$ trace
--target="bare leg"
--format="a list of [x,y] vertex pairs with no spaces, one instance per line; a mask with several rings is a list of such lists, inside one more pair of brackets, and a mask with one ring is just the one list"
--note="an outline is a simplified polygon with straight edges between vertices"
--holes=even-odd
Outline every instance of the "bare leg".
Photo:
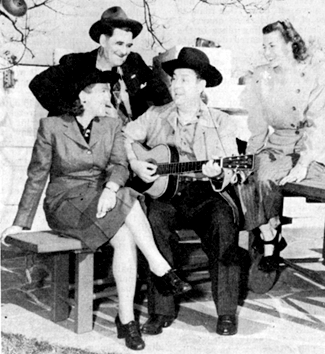
[[137,257],[136,246],[131,233],[127,226],[123,225],[110,242],[114,249],[113,264],[113,272],[117,288],[119,307],[119,316],[122,323],[125,324],[134,320],[134,316],[133,305],[136,285],[137,269]]
[[169,271],[171,267],[159,251],[155,243],[152,233],[150,225],[139,203],[140,202],[136,202],[127,217],[125,221],[126,226],[130,229],[134,238],[136,244],[142,252],[149,263],[149,267],[152,272],[158,276],[162,276]]

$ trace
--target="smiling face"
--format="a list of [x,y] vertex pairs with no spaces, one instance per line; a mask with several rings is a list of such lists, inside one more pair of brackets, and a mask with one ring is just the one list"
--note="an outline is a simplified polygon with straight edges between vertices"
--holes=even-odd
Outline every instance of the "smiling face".
[[116,111],[115,110],[112,105],[111,100],[111,96],[110,85],[105,83],[97,83],[86,88],[80,92],[79,97],[85,110],[85,114],[96,116],[112,116],[112,110]]
[[265,57],[273,68],[278,67],[285,67],[292,64],[294,59],[292,49],[292,43],[290,42],[286,43],[281,33],[277,30],[263,35],[263,48]]
[[123,30],[124,29],[115,28],[111,37],[104,34],[100,35],[100,44],[103,49],[103,56],[108,64],[111,68],[115,67],[120,66],[124,63],[131,50],[133,43],[133,35],[131,31]]
[[175,103],[178,107],[189,105],[200,100],[200,96],[205,87],[206,83],[205,81],[198,78],[194,70],[190,69],[180,68],[182,69],[176,69],[174,72],[171,83],[171,94],[173,99]]

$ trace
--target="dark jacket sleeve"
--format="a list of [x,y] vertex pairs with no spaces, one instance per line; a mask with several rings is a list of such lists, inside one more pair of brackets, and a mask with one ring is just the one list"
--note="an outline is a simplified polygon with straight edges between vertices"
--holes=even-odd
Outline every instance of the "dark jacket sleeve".
[[62,57],[59,64],[54,66],[50,67],[33,78],[29,85],[30,89],[36,98],[45,109],[49,111],[51,116],[56,116],[67,112],[69,108],[76,98],[75,95],[74,89],[76,82],[95,68],[94,62],[95,60],[97,51],[86,53],[69,54]]

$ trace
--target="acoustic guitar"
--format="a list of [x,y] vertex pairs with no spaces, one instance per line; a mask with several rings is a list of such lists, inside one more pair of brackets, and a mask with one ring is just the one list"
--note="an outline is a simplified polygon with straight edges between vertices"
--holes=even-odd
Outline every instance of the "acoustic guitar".
[[[149,195],[154,199],[158,199],[158,198],[167,200],[172,198],[177,192],[179,180],[179,176],[185,173],[194,172],[198,173],[202,171],[202,166],[208,162],[208,160],[202,161],[179,162],[179,154],[176,147],[163,144],[158,145],[151,149],[148,149],[139,143],[135,142],[132,145],[133,150],[138,160],[145,161],[156,165],[157,169],[156,174],[160,176],[159,178],[152,183],[146,183],[138,177],[133,178],[131,186],[138,191]],[[250,170],[254,168],[254,155],[240,155],[213,160],[223,168],[226,168],[240,170]]]

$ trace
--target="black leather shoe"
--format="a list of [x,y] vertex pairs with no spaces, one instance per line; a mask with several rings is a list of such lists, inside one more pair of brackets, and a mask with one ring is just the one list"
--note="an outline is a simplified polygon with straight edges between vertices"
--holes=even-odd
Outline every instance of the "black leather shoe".
[[134,321],[130,321],[130,322],[124,325],[123,325],[120,320],[118,315],[115,320],[115,322],[117,329],[117,337],[120,338],[125,338],[125,342],[127,347],[133,350],[140,350],[144,349],[145,345],[145,344],[142,338],[141,339],[141,334],[138,323]]
[[163,328],[167,328],[168,327],[173,323],[174,319],[174,317],[163,315],[155,314],[151,314],[141,329],[142,333],[152,335],[156,335],[162,333]]
[[191,285],[180,279],[177,275],[175,270],[174,269],[170,269],[166,274],[161,277],[156,276],[155,278],[156,280],[156,284],[158,291],[164,295],[168,296],[169,295],[179,295],[187,292],[191,290],[192,289]]
[[260,261],[258,265],[258,269],[266,273],[271,273],[279,270],[280,256],[280,252],[286,248],[287,244],[286,240],[282,237],[281,236],[280,229],[279,229],[276,234],[276,235],[273,240],[269,241],[263,241],[263,244],[273,244],[274,246],[274,251],[272,255],[268,256],[263,256]]
[[218,317],[216,333],[220,335],[235,335],[237,332],[237,320],[235,315],[222,315]]

